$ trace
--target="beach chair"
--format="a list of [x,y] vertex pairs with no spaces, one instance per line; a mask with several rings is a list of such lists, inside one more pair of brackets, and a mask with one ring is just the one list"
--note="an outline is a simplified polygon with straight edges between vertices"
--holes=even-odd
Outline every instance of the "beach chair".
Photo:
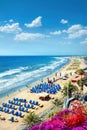
[[10,112],[8,108],[6,108],[4,112],[7,113],[9,113]]
[[2,107],[2,111],[5,112],[6,108],[7,107]]
[[12,105],[12,109],[16,110],[18,108],[14,105]]
[[13,117],[12,116],[9,120],[9,121],[14,122],[18,122],[18,121],[17,117],[16,119]]
[[8,107],[9,105],[6,103],[2,103],[3,108],[4,107]]
[[21,102],[18,102],[17,105],[21,106]]
[[22,114],[22,112],[19,112],[19,116],[23,118],[25,115]]
[[12,104],[9,104],[9,108],[12,108]]

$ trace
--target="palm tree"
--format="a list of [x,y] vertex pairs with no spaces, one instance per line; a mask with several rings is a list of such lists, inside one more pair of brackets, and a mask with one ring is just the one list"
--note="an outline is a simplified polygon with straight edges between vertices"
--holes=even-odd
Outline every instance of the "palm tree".
[[80,90],[83,91],[84,79],[81,79],[77,81],[77,83],[80,87]]
[[73,84],[70,82],[69,83],[65,85],[62,91],[64,96],[68,96],[66,97],[71,98],[72,97],[72,93],[78,91],[78,90],[77,86]]
[[34,113],[29,113],[24,119],[23,121],[25,125],[28,125],[26,126],[31,127],[35,124],[40,124],[41,122],[41,120],[39,116],[38,116]]

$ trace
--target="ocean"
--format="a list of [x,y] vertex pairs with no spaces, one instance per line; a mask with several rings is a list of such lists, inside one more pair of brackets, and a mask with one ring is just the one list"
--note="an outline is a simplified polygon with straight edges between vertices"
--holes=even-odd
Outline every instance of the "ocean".
[[36,81],[43,78],[44,77],[60,69],[69,62],[69,58],[68,57],[46,56],[0,56],[0,98],[1,98],[9,94],[14,92],[27,86],[35,81]]

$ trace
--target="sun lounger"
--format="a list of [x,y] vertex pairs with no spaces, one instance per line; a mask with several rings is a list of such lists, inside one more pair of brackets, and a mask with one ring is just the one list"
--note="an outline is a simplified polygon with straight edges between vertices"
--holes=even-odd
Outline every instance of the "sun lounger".
[[28,113],[29,113],[29,111],[27,107],[25,111]]
[[23,118],[25,115],[21,112],[20,111],[19,116]]
[[12,116],[9,120],[12,122],[18,122],[18,119],[13,117]]
[[32,103],[30,107],[30,108],[34,109],[34,105]]
[[34,105],[39,105],[39,102],[37,101],[31,100],[28,102]]

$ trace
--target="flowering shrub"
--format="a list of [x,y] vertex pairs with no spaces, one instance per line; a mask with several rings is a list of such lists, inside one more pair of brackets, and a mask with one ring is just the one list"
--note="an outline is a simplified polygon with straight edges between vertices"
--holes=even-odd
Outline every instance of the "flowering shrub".
[[37,124],[33,126],[34,127],[27,129],[30,130],[86,130],[87,128],[87,114],[86,116],[83,112],[83,107],[79,106],[77,107],[75,108],[77,109],[71,110],[66,110],[68,109],[59,112],[58,114],[57,112],[57,115],[52,117],[51,119],[43,122],[39,125],[37,125]]
[[58,117],[61,117],[61,119],[64,123],[65,122],[66,125],[70,128],[72,128],[74,126],[78,126],[83,124],[83,121],[84,123],[87,119],[87,116],[83,114],[82,109],[81,107],[78,107],[76,111],[76,108],[75,111],[69,110],[65,110],[58,113]]

